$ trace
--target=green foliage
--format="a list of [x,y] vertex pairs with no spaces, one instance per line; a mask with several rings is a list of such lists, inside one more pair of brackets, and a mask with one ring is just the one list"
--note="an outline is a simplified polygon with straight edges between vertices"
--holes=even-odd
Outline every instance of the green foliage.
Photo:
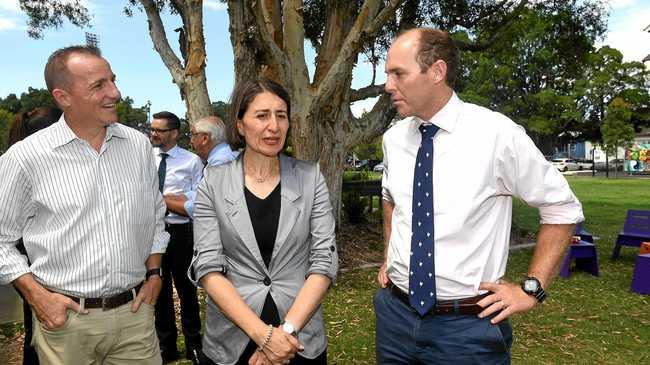
[[8,144],[9,132],[14,120],[14,114],[9,111],[4,109],[0,109],[0,154],[7,150]]
[[620,97],[630,104],[629,108],[634,111],[634,119],[638,127],[647,124],[650,119],[648,106],[650,100],[645,82],[649,74],[644,65],[638,62],[624,62],[621,52],[608,46],[604,46],[590,55],[582,78],[576,81],[575,92],[578,107],[583,118],[579,128],[587,140],[600,141],[603,139],[601,126],[604,122],[608,106],[615,98]]
[[34,0],[19,0],[20,7],[28,16],[28,35],[34,38],[42,38],[42,33],[44,29],[52,27],[56,29],[62,26],[64,19],[68,19],[73,24],[80,27],[89,25],[91,18],[87,9],[83,6],[79,0],[74,1],[64,0],[32,1]]
[[18,99],[15,93],[10,94],[4,99],[0,98],[0,108],[4,109],[16,114],[30,111],[38,107],[47,106],[55,106],[55,103],[50,93],[47,89],[40,89],[29,87],[28,88],[27,92],[23,92]]
[[629,122],[632,113],[628,104],[621,98],[615,98],[607,108],[606,116],[601,128],[602,132],[604,149],[609,155],[615,155],[619,147],[630,147],[635,135],[634,129]]
[[366,221],[365,214],[366,211],[369,206],[369,202],[367,197],[362,197],[355,192],[343,192],[341,199],[343,211],[344,211],[349,223],[352,224],[356,224],[361,223]]
[[118,116],[118,121],[123,124],[143,132],[145,132],[148,126],[148,114],[149,110],[147,105],[137,108],[133,108],[133,99],[127,96],[119,101],[116,107]]
[[359,144],[354,147],[352,151],[356,156],[360,160],[368,159],[379,160],[383,160],[382,139],[381,137],[377,137],[373,142],[365,144]]
[[212,106],[214,114],[215,115],[221,118],[224,122],[228,120],[228,115],[230,104],[227,103],[222,101],[212,102]]
[[[594,41],[603,34],[606,17],[601,1],[578,2],[574,1],[537,3],[526,8],[498,42],[486,51],[463,54],[463,73],[457,89],[465,100],[498,110],[509,116],[522,125],[534,136],[556,136],[581,117],[575,105],[574,81],[589,57]],[[461,40],[466,40],[470,37],[464,32],[457,32],[456,37]],[[487,39],[489,32],[476,35],[480,39]]]

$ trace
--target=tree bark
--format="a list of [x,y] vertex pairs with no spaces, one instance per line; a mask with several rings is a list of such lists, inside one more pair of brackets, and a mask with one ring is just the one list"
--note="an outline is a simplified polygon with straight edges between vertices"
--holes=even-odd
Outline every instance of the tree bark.
[[155,48],[172,76],[174,82],[179,88],[182,99],[186,102],[187,112],[186,117],[190,123],[198,119],[212,114],[212,109],[206,82],[205,69],[205,45],[203,33],[202,13],[202,0],[188,0],[184,2],[177,1],[173,4],[176,11],[180,13],[183,23],[183,31],[187,40],[186,48],[187,58],[183,64],[170,46],[160,15],[160,10],[153,0],[140,0],[148,19],[150,36]]

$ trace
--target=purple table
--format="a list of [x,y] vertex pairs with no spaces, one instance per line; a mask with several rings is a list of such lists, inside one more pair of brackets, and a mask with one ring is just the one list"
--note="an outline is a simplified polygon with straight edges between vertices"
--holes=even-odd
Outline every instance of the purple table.
[[583,241],[581,241],[577,244],[571,244],[565,256],[560,273],[560,276],[564,278],[568,278],[570,274],[571,261],[575,260],[577,269],[591,273],[594,276],[599,276],[599,269],[597,252],[594,244]]
[[650,295],[650,254],[644,254],[642,255],[638,255],[636,260],[631,287],[632,291],[637,293],[646,295]]

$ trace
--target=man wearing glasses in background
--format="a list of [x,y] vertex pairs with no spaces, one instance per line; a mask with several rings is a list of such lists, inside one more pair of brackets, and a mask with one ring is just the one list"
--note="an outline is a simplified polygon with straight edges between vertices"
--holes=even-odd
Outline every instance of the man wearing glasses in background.
[[[217,166],[232,161],[239,155],[239,151],[233,151],[230,147],[226,140],[224,123],[218,116],[210,116],[199,119],[191,125],[190,142],[194,150],[203,161],[206,167]],[[192,217],[194,208],[194,199],[196,194],[195,190],[187,193],[174,195],[168,194],[165,197],[165,201],[169,210],[181,215]]]
[[[197,364],[201,346],[199,306],[196,289],[188,279],[186,273],[191,261],[193,246],[193,234],[191,220],[170,210],[165,218],[165,227],[170,236],[170,241],[162,261],[163,285],[156,306],[156,330],[159,338],[162,358],[164,363],[179,359],[176,343],[177,337],[174,306],[172,294],[172,278],[180,300],[182,329],[186,346],[186,358]],[[163,195],[183,194],[191,191],[195,191],[202,177],[203,165],[199,157],[177,145],[177,140],[180,135],[180,119],[171,112],[163,111],[153,115],[150,131],[150,139],[153,146],[159,175],[159,188]]]

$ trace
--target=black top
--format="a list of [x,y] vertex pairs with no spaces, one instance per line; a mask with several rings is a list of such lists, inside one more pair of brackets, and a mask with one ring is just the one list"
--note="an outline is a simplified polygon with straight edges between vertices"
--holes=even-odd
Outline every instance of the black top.
[[[263,260],[268,269],[271,260],[279,223],[280,210],[281,206],[281,193],[280,182],[265,199],[258,198],[245,187],[245,197],[255,237]],[[262,311],[259,318],[266,323],[277,327],[280,323],[280,319],[277,307],[269,293],[266,298]],[[258,346],[251,339],[241,356],[237,364],[248,364],[248,361]]]
[[269,266],[275,242],[279,220],[281,204],[281,193],[280,182],[264,200],[259,198],[252,193],[245,187],[245,196],[248,209],[256,240],[265,265]]

